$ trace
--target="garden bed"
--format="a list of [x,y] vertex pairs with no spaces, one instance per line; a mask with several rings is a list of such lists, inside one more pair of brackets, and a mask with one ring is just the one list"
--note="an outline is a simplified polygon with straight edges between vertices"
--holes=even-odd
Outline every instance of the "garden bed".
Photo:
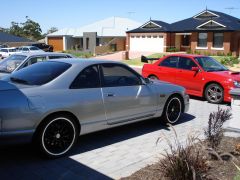
[[[232,164],[232,160],[223,161],[217,160],[212,159],[208,157],[206,163],[207,168],[206,172],[203,172],[200,179],[215,180],[240,180],[240,176],[238,175],[237,169],[233,163]],[[156,180],[163,179],[161,180],[165,180],[169,179],[165,177],[164,178],[162,172],[161,174],[161,169],[160,162],[155,164],[146,167],[136,172],[130,176],[128,177],[123,178],[120,180]],[[234,155],[235,159],[235,163],[237,161],[238,165],[240,165],[240,152],[236,150],[236,145],[240,143],[240,138],[224,137],[221,142],[219,146],[217,151],[220,153],[228,152]],[[199,142],[199,144],[195,144],[195,147],[198,148],[202,147]],[[206,152],[200,150],[200,153],[206,154],[206,158],[208,156]],[[205,143],[204,141],[203,144]]]

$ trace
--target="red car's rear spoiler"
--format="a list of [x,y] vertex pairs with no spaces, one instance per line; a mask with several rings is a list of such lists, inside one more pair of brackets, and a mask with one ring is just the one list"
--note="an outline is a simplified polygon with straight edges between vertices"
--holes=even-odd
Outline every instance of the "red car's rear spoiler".
[[141,58],[141,62],[149,63],[147,62],[150,61],[151,61],[151,63],[155,60],[159,60],[159,58],[148,58],[142,55]]

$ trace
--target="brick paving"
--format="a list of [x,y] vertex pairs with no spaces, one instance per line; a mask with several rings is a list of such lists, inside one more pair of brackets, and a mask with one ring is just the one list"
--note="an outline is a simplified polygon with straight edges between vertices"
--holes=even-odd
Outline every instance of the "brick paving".
[[[30,145],[23,145],[1,148],[0,151],[0,171],[1,179],[75,179],[118,179],[129,175],[147,165],[158,161],[164,151],[167,147],[165,139],[156,144],[157,138],[167,136],[170,140],[174,138],[174,132],[169,128],[160,124],[157,119],[154,119],[146,121],[137,123],[86,135],[80,137],[78,142],[72,150],[69,156],[54,160],[45,159],[40,157]],[[209,113],[216,110],[218,106],[199,99],[194,98],[190,100],[190,108],[188,113],[183,115],[180,122],[174,126],[180,140],[184,141],[189,133],[198,133],[202,137],[204,127],[206,127]],[[223,108],[229,108],[229,105],[222,105]]]

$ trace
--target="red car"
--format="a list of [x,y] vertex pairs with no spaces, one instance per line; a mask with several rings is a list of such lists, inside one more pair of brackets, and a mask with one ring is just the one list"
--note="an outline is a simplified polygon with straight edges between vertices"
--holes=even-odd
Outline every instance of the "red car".
[[[159,60],[152,64],[146,64],[143,66],[142,73],[143,76],[153,79],[158,79],[163,81],[167,81],[172,83],[180,85],[186,88],[188,94],[196,96],[205,97],[210,103],[214,103],[218,104],[224,101],[228,102],[232,101],[229,92],[232,88],[240,88],[240,72],[233,72],[228,69],[216,60],[210,57],[201,55],[176,54],[172,54],[159,59]],[[142,56],[142,61],[145,62],[149,60]]]

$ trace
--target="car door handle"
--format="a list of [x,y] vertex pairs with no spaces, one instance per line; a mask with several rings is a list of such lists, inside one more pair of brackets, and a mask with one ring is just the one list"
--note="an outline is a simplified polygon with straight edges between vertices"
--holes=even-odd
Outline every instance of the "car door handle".
[[107,93],[107,95],[106,93],[107,97],[113,97],[117,96],[113,93]]

